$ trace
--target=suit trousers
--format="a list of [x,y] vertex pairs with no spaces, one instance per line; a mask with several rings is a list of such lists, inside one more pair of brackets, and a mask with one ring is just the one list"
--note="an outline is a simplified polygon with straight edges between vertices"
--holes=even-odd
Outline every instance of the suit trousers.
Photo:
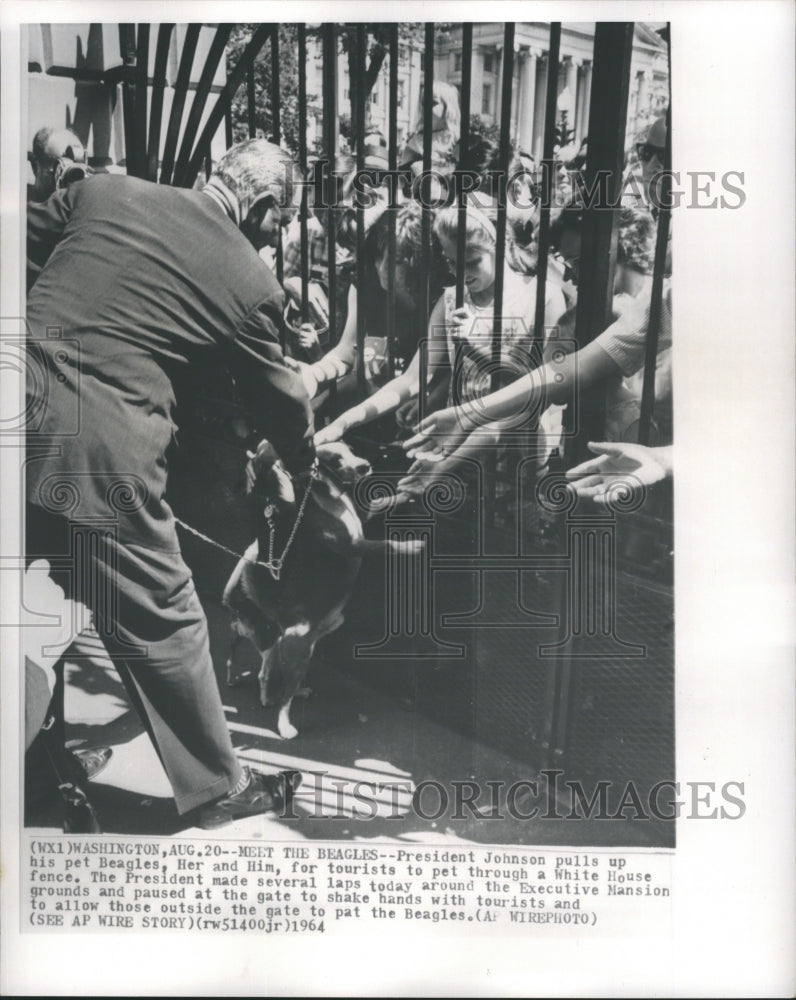
[[125,686],[163,764],[181,814],[225,794],[236,784],[242,773],[233,748],[210,655],[207,623],[190,571],[179,553],[171,513],[164,504],[164,517],[171,520],[175,546],[164,550],[136,543],[127,536],[122,541],[111,523],[76,522],[28,503],[26,532],[28,561],[42,557],[49,561],[53,578],[64,588],[66,596],[83,602],[91,611],[96,629]]

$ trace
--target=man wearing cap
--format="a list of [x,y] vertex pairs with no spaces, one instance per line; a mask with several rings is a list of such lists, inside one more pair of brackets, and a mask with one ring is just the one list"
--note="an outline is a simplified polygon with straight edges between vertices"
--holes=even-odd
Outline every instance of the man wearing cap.
[[176,435],[177,380],[181,373],[214,361],[231,367],[254,424],[267,434],[289,471],[300,481],[309,474],[314,458],[311,410],[300,378],[285,366],[277,335],[284,294],[257,251],[276,242],[290,216],[295,165],[287,152],[257,138],[232,147],[217,165],[202,192],[161,186],[132,177],[106,175],[55,193],[45,204],[29,206],[28,252],[43,268],[28,297],[29,355],[28,378],[27,557],[49,559],[69,597],[84,602],[163,763],[180,814],[200,807],[199,825],[210,827],[277,806],[289,791],[290,775],[268,777],[241,768],[233,750],[210,657],[206,619],[180,548],[167,492],[168,453]]

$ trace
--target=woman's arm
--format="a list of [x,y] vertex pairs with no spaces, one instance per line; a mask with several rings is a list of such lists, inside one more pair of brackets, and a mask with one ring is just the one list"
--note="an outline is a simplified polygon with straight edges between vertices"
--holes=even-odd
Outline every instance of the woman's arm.
[[545,409],[548,405],[568,402],[577,386],[582,390],[611,375],[622,375],[619,367],[597,343],[591,343],[577,353],[568,355],[556,366],[547,363],[519,378],[506,387],[461,407],[450,407],[430,415],[418,425],[417,433],[403,445],[409,450],[430,448],[440,451],[448,451],[458,448],[466,434],[493,421],[525,420],[529,412]]
[[309,367],[309,375],[315,380],[316,390],[325,383],[339,379],[348,373],[353,368],[356,351],[357,327],[357,291],[353,284],[348,293],[347,316],[345,326],[338,343],[321,358]]
[[[337,440],[353,427],[360,426],[394,410],[405,401],[418,393],[420,369],[420,348],[418,348],[404,372],[380,388],[377,392],[361,403],[354,406],[339,416],[327,427],[318,432],[315,439],[319,443]],[[444,302],[442,296],[433,309],[429,322],[429,337],[433,336],[433,331],[444,323]],[[428,381],[430,381],[436,369],[435,362],[429,361]]]

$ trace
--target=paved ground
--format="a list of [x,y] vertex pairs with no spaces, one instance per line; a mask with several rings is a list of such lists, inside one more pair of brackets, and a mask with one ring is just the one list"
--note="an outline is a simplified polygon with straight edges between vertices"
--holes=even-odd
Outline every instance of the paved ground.
[[[393,684],[389,695],[355,677],[340,664],[325,662],[321,649],[310,671],[311,696],[294,704],[292,719],[300,733],[293,741],[282,740],[275,731],[275,710],[260,707],[255,677],[231,689],[220,675],[220,690],[239,759],[268,773],[286,767],[299,769],[304,777],[296,801],[297,820],[268,816],[238,821],[210,835],[230,839],[376,839],[399,841],[593,845],[652,845],[654,836],[645,823],[514,819],[504,811],[504,818],[473,818],[465,808],[455,817],[452,782],[469,780],[513,782],[533,777],[531,766],[474,741],[425,715],[422,706],[411,704],[411,687]],[[76,745],[112,745],[114,754],[108,766],[91,784],[92,799],[106,833],[188,837],[197,833],[174,809],[166,776],[111,664],[105,660],[97,638],[84,641],[97,655],[93,660],[68,665],[66,707],[69,740]],[[447,813],[434,820],[439,801],[435,790],[429,787],[421,800],[426,819],[412,810],[412,795],[418,784],[429,779],[441,783],[451,798]],[[58,830],[61,822],[59,804],[53,800],[30,818],[30,827]],[[219,630],[221,612],[209,609],[211,632]],[[483,815],[491,808],[485,794],[477,803]],[[354,797],[358,781],[360,794],[372,805]]]

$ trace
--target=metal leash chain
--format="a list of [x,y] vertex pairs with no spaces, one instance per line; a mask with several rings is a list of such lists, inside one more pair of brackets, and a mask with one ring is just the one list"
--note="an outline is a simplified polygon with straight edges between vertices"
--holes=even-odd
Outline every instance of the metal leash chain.
[[318,476],[318,464],[314,465],[291,532],[281,556],[275,560],[273,552],[275,537],[275,533],[273,520],[274,508],[270,503],[265,507],[264,512],[269,528],[269,555],[267,561],[250,559],[201,532],[179,518],[175,518],[176,523],[189,532],[204,541],[229,554],[250,564],[266,567],[275,580],[279,580],[283,564],[303,516],[304,510],[308,501],[313,482]]
[[263,510],[269,527],[269,553],[267,562],[259,562],[266,567],[276,581],[280,579],[282,566],[301,522],[303,515],[311,490],[313,482],[318,474],[317,464],[312,467],[310,476],[294,524],[280,558],[274,558],[275,527],[273,519],[274,507],[270,502]]

